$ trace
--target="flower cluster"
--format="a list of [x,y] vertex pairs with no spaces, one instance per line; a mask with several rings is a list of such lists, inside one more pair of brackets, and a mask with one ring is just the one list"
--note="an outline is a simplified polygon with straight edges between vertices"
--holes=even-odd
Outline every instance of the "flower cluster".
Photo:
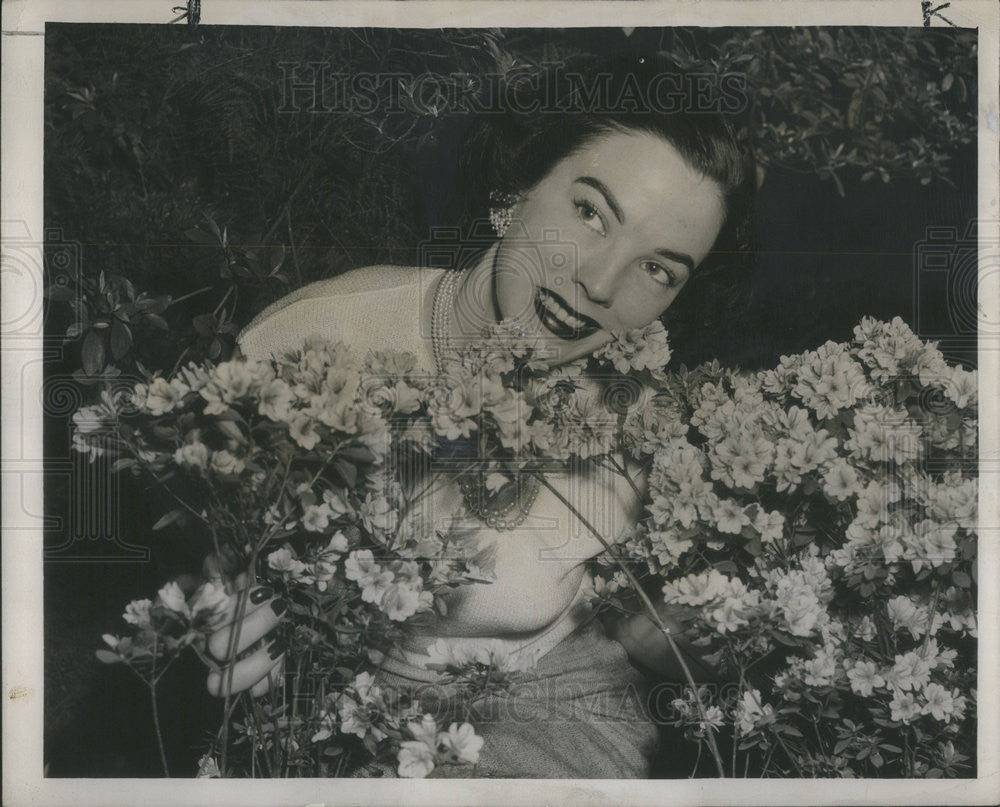
[[[413,476],[450,428],[428,429],[435,389],[421,374],[412,355],[382,352],[360,357],[345,346],[315,339],[293,354],[267,362],[236,359],[215,365],[187,365],[171,378],[157,377],[116,398],[106,394],[99,404],[77,412],[77,448],[90,454],[114,453],[117,468],[152,474],[181,506],[161,517],[157,527],[194,520],[213,538],[206,549],[273,590],[286,604],[280,638],[296,668],[317,671],[299,679],[299,706],[312,695],[311,710],[298,708],[295,720],[275,710],[273,720],[261,721],[258,706],[248,707],[246,720],[232,722],[234,740],[223,775],[244,771],[234,760],[255,764],[236,752],[262,744],[271,753],[293,754],[282,763],[302,773],[318,772],[310,751],[335,714],[337,731],[323,746],[343,772],[398,750],[416,705],[384,701],[369,676],[377,669],[373,658],[409,633],[422,634],[446,607],[445,598],[459,586],[490,581],[491,551],[443,517],[428,525],[419,520],[419,479]],[[173,581],[161,590],[155,603],[142,599],[129,605],[124,617],[133,636],[105,637],[110,649],[99,651],[104,661],[124,661],[137,668],[147,658],[158,674],[188,644],[203,652],[208,635],[219,626],[209,615],[221,607],[231,618],[248,605],[214,576],[192,594]],[[472,755],[465,728],[453,737],[459,763]],[[221,748],[212,748],[209,758],[227,760]],[[331,710],[328,692],[341,692]]]
[[399,776],[411,778],[427,776],[437,766],[444,764],[466,764],[475,765],[479,760],[480,751],[484,741],[467,721],[460,724],[453,722],[446,731],[439,730],[436,722],[430,714],[424,714],[420,720],[410,722],[406,728],[413,739],[402,742],[398,754]]
[[[976,373],[948,365],[934,344],[922,342],[899,318],[887,323],[865,318],[855,330],[854,340],[783,358],[774,370],[739,374],[708,365],[667,378],[658,395],[685,426],[660,429],[664,438],[631,445],[646,449],[649,487],[646,515],[625,546],[660,586],[665,606],[692,614],[687,630],[690,641],[714,651],[721,666],[739,675],[742,690],[736,702],[708,702],[712,716],[725,717],[740,746],[769,775],[781,770],[794,775],[956,775],[971,751],[965,737],[975,694],[976,418]],[[703,739],[706,710],[696,714],[687,706],[694,739]]]
[[[244,748],[262,742],[277,754],[282,732],[297,751],[282,765],[312,772],[309,747],[320,743],[342,771],[405,747],[400,770],[412,773],[427,768],[433,746],[436,764],[443,764],[442,748],[452,748],[453,763],[467,762],[477,747],[460,721],[440,737],[425,732],[400,747],[417,705],[386,701],[369,678],[376,660],[408,634],[424,636],[447,609],[447,597],[458,587],[492,579],[492,552],[439,514],[432,524],[421,519],[422,470],[439,450],[462,455],[462,443],[470,444],[468,473],[481,472],[494,492],[509,484],[511,462],[524,464],[539,456],[560,460],[601,456],[613,448],[623,412],[643,409],[629,384],[633,374],[661,378],[670,351],[661,325],[619,336],[596,358],[549,371],[544,351],[510,323],[501,323],[479,343],[457,354],[444,373],[428,379],[409,353],[375,352],[362,356],[342,344],[312,339],[296,352],[264,362],[240,358],[216,364],[188,364],[171,377],[157,377],[77,413],[76,448],[92,455],[115,453],[117,469],[151,473],[182,504],[159,520],[157,527],[196,520],[212,535],[212,546],[288,602],[282,629],[287,658],[311,668],[312,714],[299,711],[294,721],[278,713],[263,725],[252,710],[235,732]],[[487,654],[430,661],[470,699],[513,681],[526,662]],[[193,622],[185,639],[201,648],[213,625]],[[157,643],[159,628],[152,626],[146,637]]]
[[[668,374],[669,346],[660,324],[616,336],[594,356],[552,368],[540,347],[507,322],[454,356],[439,376],[423,377],[413,356],[386,352],[359,356],[343,345],[311,340],[299,352],[271,361],[189,365],[170,378],[159,378],[77,412],[75,446],[92,456],[113,452],[117,469],[151,473],[184,505],[160,519],[159,527],[194,517],[213,535],[213,544],[287,600],[282,637],[297,674],[297,709],[277,698],[234,723],[238,746],[278,754],[282,768],[306,775],[336,775],[393,758],[400,776],[425,776],[442,764],[475,764],[482,742],[468,721],[475,699],[517,681],[534,659],[502,657],[492,649],[440,641],[429,646],[429,664],[457,693],[455,720],[444,730],[418,701],[379,686],[377,666],[403,639],[427,638],[457,587],[490,581],[493,556],[459,520],[426,519],[420,504],[434,458],[443,457],[499,496],[532,463],[594,462],[626,474],[626,457],[642,471],[629,482],[644,487],[644,515],[622,538],[623,553],[665,607],[683,615],[691,647],[704,648],[704,662],[738,678],[738,695],[729,699],[694,689],[673,704],[692,742],[703,743],[728,730],[745,770],[768,776],[959,775],[971,753],[969,723],[974,713],[977,375],[947,363],[934,344],[921,342],[903,322],[864,319],[850,341],[783,358],[774,369],[743,374],[712,364]],[[137,638],[110,637],[116,661],[202,643],[225,589],[202,587],[196,595],[168,585],[153,603],[138,600],[125,612]],[[622,569],[594,578],[593,601],[617,608],[631,583]],[[221,759],[221,775],[245,772],[212,747],[205,759]]]

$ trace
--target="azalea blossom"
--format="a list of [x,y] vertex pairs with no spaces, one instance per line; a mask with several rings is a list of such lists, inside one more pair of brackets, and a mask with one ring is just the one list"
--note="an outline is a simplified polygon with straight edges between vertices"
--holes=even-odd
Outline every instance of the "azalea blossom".
[[804,683],[810,686],[826,686],[831,684],[837,672],[837,665],[835,653],[825,646],[818,649],[812,658],[805,660],[802,664],[803,679]]
[[363,738],[370,733],[376,741],[384,739],[386,735],[377,722],[380,715],[376,702],[372,700],[360,703],[349,695],[345,694],[340,697],[338,705],[341,732]]
[[945,394],[948,399],[954,402],[957,408],[963,409],[976,405],[978,396],[978,371],[966,371],[960,367],[953,367],[950,371],[944,385]]
[[677,603],[683,605],[700,606],[712,601],[726,592],[727,577],[713,569],[697,575],[688,575],[675,582],[669,582],[662,587],[665,603]]
[[355,581],[362,590],[362,599],[367,602],[374,603],[380,603],[394,578],[393,572],[382,568],[374,559],[373,552],[366,550],[353,550],[344,562],[346,579]]
[[293,392],[286,382],[280,379],[274,379],[260,390],[259,397],[258,413],[275,421],[285,421],[290,415],[294,397]]
[[215,472],[224,476],[240,474],[246,465],[243,460],[235,456],[225,449],[211,453],[210,468]]
[[399,582],[393,583],[387,587],[380,601],[380,606],[383,612],[391,619],[395,621],[404,621],[419,611],[426,610],[433,604],[433,598],[431,592],[421,591],[421,584],[419,580],[415,583]]
[[363,738],[370,732],[376,741],[382,740],[387,736],[381,725],[387,707],[382,695],[380,687],[375,684],[370,673],[364,672],[356,675],[352,686],[338,697],[338,708],[341,732],[354,735]]
[[240,360],[232,360],[220,364],[211,370],[206,385],[200,389],[199,393],[207,402],[205,414],[222,414],[228,409],[230,404],[248,393],[254,380],[253,369],[256,363]]
[[912,651],[905,654],[896,654],[894,667],[886,675],[886,681],[895,688],[905,691],[921,689],[929,680],[931,667],[927,660]]
[[609,362],[619,373],[626,374],[630,371],[648,370],[658,374],[669,363],[671,356],[666,330],[660,320],[655,320],[645,327],[612,334],[612,338],[595,353],[596,358]]
[[158,594],[159,602],[170,610],[188,617],[192,614],[187,604],[185,595],[179,585],[172,580],[159,590]]
[[417,741],[402,741],[397,755],[398,766],[397,771],[400,777],[407,778],[424,778],[435,768],[435,752],[424,743]]
[[874,689],[885,687],[885,681],[878,673],[878,669],[874,663],[870,661],[859,660],[846,672],[852,691],[864,697],[872,695]]
[[195,441],[186,443],[177,449],[173,456],[174,461],[180,465],[185,465],[202,471],[207,470],[209,461],[209,451],[207,447],[199,441]]
[[923,690],[922,694],[925,702],[921,709],[921,713],[930,715],[936,720],[947,723],[957,716],[958,712],[954,695],[938,683],[929,683]]
[[830,465],[823,478],[825,492],[833,498],[843,501],[855,496],[859,491],[859,481],[857,473],[854,469],[846,460],[839,459]]
[[460,725],[452,722],[447,732],[441,732],[438,737],[440,748],[448,761],[476,764],[479,760],[480,752],[485,740],[477,735],[472,725],[466,722]]
[[915,639],[920,637],[928,630],[928,618],[925,609],[918,607],[910,598],[903,596],[897,596],[887,601],[887,612],[895,630],[907,629]]
[[784,532],[785,518],[783,514],[778,511],[767,512],[760,508],[751,525],[760,533],[761,541],[767,543],[776,541],[782,538]]
[[750,520],[739,503],[731,499],[719,499],[713,513],[717,529],[721,532],[739,534],[745,526],[750,525]]
[[320,436],[316,429],[313,418],[304,413],[296,417],[290,425],[289,434],[296,443],[308,451],[312,449],[320,441]]
[[922,708],[912,693],[896,691],[896,692],[889,705],[891,714],[891,720],[898,721],[909,724],[921,715]]
[[152,606],[152,602],[148,599],[141,599],[130,602],[126,607],[123,617],[124,621],[141,629],[150,627],[150,610]]
[[310,505],[305,508],[301,522],[304,529],[313,532],[321,532],[327,529],[329,523],[330,513],[328,508],[324,505],[320,506],[316,505]]
[[762,705],[760,690],[751,688],[744,690],[736,710],[736,721],[740,734],[748,735],[759,727],[773,721],[775,717],[774,708],[770,705]]
[[725,722],[725,716],[719,706],[711,705],[704,709],[704,718],[698,720],[698,726],[696,732],[699,736],[703,736],[708,729],[717,730],[721,728]]
[[158,376],[151,382],[146,390],[144,405],[148,412],[154,416],[160,416],[171,411],[181,403],[185,395],[191,391],[181,378],[175,378],[170,381]]
[[284,547],[270,553],[267,557],[268,567],[292,579],[300,578],[307,570],[307,565],[297,558],[289,547]]

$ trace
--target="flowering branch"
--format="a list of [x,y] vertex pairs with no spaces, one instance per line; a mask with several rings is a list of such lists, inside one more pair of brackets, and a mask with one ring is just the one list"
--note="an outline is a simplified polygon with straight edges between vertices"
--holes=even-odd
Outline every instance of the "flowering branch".
[[697,686],[680,649],[677,645],[669,629],[663,622],[656,608],[630,570],[617,556],[611,546],[569,500],[547,481],[542,474],[534,471],[533,476],[562,502],[570,511],[598,540],[628,578],[633,588],[643,603],[650,617],[667,641],[683,672],[688,685],[691,687],[700,717],[705,728],[708,744],[720,778],[726,778],[724,767],[714,734],[714,730],[707,718]]

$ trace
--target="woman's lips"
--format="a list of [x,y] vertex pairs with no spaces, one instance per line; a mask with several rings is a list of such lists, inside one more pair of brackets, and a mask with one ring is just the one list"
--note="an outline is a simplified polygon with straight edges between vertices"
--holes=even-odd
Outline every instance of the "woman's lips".
[[572,309],[562,297],[548,289],[539,286],[535,296],[535,307],[536,313],[545,328],[558,337],[567,340],[577,340],[585,338],[601,330],[601,325],[592,319]]

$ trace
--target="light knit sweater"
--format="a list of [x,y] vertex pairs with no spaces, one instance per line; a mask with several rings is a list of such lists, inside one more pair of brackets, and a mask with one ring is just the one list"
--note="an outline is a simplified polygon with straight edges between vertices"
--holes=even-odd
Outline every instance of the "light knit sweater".
[[[477,522],[481,545],[495,544],[495,581],[461,587],[448,601],[448,616],[439,621],[437,634],[408,649],[408,661],[421,664],[421,651],[441,636],[455,649],[486,646],[520,661],[543,656],[591,615],[586,596],[590,581],[583,562],[601,551],[601,545],[551,492],[542,488],[526,521],[518,529],[500,533]],[[344,342],[357,350],[398,350],[412,353],[429,374],[435,367],[430,336],[430,316],[433,294],[444,270],[378,266],[355,270],[338,277],[313,283],[279,300],[259,315],[240,335],[240,346],[245,356],[261,359],[298,349],[311,335]],[[607,539],[614,540],[639,516],[639,506],[623,479],[591,469],[547,477]],[[430,502],[435,514],[451,515],[461,503],[461,493],[455,481],[445,479]]]

